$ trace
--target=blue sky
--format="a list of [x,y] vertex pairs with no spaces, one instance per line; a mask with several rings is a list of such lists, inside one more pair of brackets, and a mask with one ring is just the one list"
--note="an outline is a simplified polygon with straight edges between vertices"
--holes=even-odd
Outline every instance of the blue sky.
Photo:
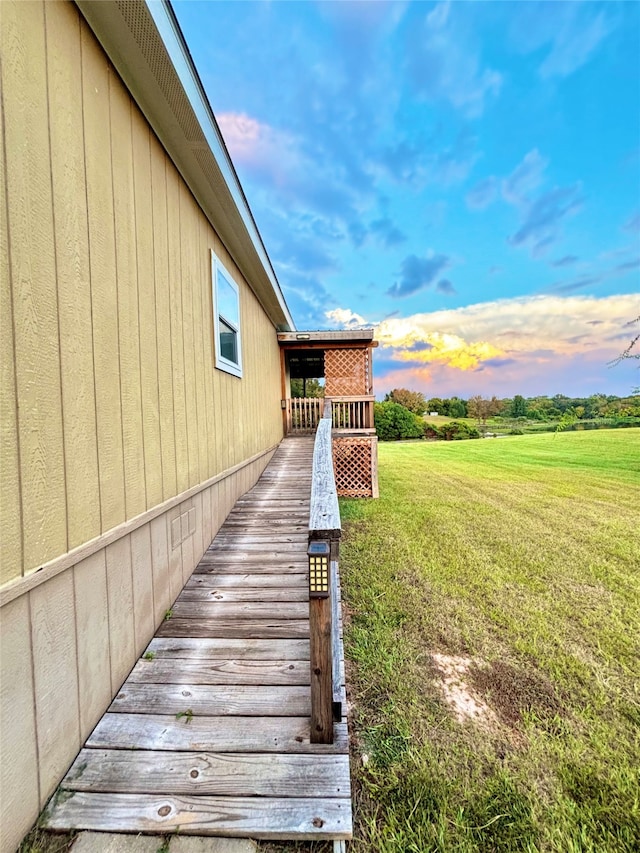
[[380,343],[374,361],[377,394],[404,386],[435,396],[627,393],[639,382],[636,365],[629,361],[611,369],[606,365],[632,338],[637,327],[627,325],[640,314],[640,2],[312,2],[216,2],[173,0],[175,10],[298,328],[343,328],[375,325]]

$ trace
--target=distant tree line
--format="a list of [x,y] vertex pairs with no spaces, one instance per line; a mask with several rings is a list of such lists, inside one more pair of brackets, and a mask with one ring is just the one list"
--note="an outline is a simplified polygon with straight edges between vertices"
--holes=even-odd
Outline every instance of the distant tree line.
[[[376,431],[382,440],[410,439],[423,437],[456,440],[479,437],[487,432],[487,423],[490,419],[493,424],[501,424],[513,434],[519,434],[527,423],[539,422],[537,429],[545,429],[545,421],[552,425],[562,424],[562,428],[587,428],[600,426],[605,419],[612,426],[640,425],[640,396],[619,397],[614,395],[594,394],[588,397],[574,398],[563,395],[527,397],[516,395],[512,398],[483,397],[477,394],[467,400],[457,397],[445,398],[433,397],[428,399],[420,392],[398,387],[387,394],[382,403],[377,403],[375,409]],[[428,414],[452,418],[451,423],[436,423],[424,418]],[[477,427],[468,423],[469,419],[476,420]]]
[[471,417],[486,421],[490,417],[500,417],[508,419],[521,418],[542,421],[556,421],[570,408],[578,419],[586,419],[621,416],[640,416],[640,396],[619,397],[614,395],[594,394],[588,397],[571,397],[564,395],[525,397],[521,395],[499,399],[494,396],[489,400],[477,395],[465,400],[456,396],[449,398],[434,397],[427,399],[422,393],[401,388],[395,389],[385,395],[385,401],[398,403],[414,413],[420,415],[435,413],[441,416],[456,418]]

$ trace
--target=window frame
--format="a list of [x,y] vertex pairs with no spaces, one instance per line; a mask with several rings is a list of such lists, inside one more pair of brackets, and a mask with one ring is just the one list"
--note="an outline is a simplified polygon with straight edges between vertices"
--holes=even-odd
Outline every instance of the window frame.
[[[215,349],[215,367],[238,378],[242,378],[243,374],[242,357],[242,344],[240,298],[240,288],[213,250],[210,249],[212,274],[212,306]],[[219,300],[218,290],[219,272],[234,292],[237,302],[237,313],[238,319],[237,324],[218,310]],[[220,330],[220,321],[234,331],[236,336],[237,363],[223,356],[221,351]]]

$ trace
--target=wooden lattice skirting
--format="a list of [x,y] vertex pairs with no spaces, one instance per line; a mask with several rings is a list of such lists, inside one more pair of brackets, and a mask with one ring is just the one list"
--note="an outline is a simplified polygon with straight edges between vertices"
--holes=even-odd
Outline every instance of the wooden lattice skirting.
[[337,491],[339,496],[350,497],[378,497],[377,464],[377,437],[333,437],[333,460]]

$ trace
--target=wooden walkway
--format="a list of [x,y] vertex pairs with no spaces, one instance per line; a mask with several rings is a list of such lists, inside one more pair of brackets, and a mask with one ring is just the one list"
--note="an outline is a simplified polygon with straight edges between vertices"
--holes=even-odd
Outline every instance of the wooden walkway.
[[171,619],[166,619],[73,764],[48,809],[44,825],[55,830],[84,829],[129,832],[235,836],[281,839],[349,839],[352,831],[347,722],[336,723],[334,745],[311,745],[309,728],[310,700],[307,543],[313,438],[285,438],[256,486],[238,501],[174,605]]

